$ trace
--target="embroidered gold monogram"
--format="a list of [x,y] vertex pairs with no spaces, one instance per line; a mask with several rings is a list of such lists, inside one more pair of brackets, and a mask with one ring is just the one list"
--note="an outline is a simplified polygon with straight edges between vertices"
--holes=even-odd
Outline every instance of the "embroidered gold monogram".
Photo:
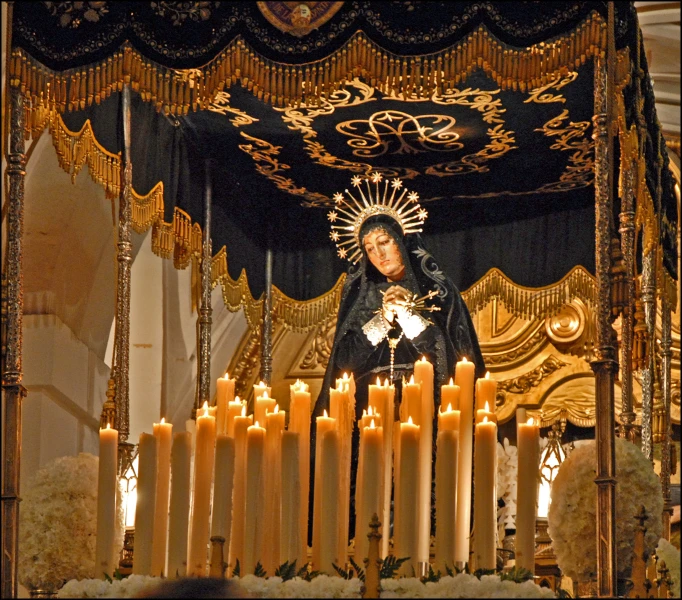
[[414,116],[394,109],[375,113],[367,120],[353,120],[340,123],[336,126],[337,131],[350,138],[347,143],[352,149],[355,156],[374,158],[386,154],[414,154],[432,151],[441,152],[453,151],[463,148],[463,144],[458,141],[460,136],[455,129],[456,119],[450,116],[433,114]]

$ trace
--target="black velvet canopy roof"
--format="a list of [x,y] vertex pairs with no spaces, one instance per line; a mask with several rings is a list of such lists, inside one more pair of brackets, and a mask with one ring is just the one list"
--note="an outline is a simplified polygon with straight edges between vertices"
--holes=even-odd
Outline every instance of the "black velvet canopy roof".
[[[594,110],[594,55],[603,49],[606,3],[600,2],[310,2],[311,31],[295,21],[290,2],[16,2],[13,17],[13,54],[53,75],[53,102],[66,129],[77,133],[89,119],[97,143],[114,155],[122,149],[120,98],[116,70],[122,47],[140,57],[122,70],[133,83],[132,140],[133,187],[141,196],[163,181],[163,206],[158,218],[170,223],[179,208],[201,225],[206,165],[213,181],[213,250],[226,246],[229,272],[234,279],[245,268],[254,296],[263,292],[266,247],[274,250],[273,283],[292,298],[308,299],[329,291],[346,267],[329,238],[328,212],[333,194],[349,187],[351,176],[377,171],[389,178],[400,177],[430,213],[423,234],[430,249],[461,289],[466,289],[495,266],[520,285],[536,287],[556,282],[578,263],[594,273],[594,152],[591,123]],[[657,214],[664,268],[676,280],[676,206],[667,159],[632,3],[616,3],[616,49],[627,58],[628,71],[618,73],[624,101],[626,126],[637,123],[636,97],[642,98],[646,132],[646,181]],[[14,73],[37,91],[16,62]],[[85,75],[94,63],[99,65],[93,84]],[[645,75],[637,78],[637,63]]]

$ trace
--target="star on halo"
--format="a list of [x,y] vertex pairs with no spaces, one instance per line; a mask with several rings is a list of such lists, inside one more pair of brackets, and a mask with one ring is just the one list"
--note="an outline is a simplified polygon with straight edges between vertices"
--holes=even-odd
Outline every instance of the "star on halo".
[[337,231],[333,231],[330,233],[330,237],[334,242],[338,242],[339,238],[339,235]]
[[362,179],[359,175],[356,175],[352,177],[351,182],[353,186],[358,187],[361,185]]
[[342,194],[337,192],[338,193],[334,194],[333,198],[336,204],[339,204],[344,201],[343,195]]
[[335,222],[338,216],[336,212],[334,211],[332,211],[328,213],[328,218],[331,223]]
[[382,181],[383,177],[383,175],[382,174],[378,172],[374,172],[371,176],[373,184],[374,183],[379,183]]
[[345,248],[339,248],[337,253],[340,258],[346,258],[347,252]]
[[391,186],[395,189],[397,190],[401,188],[403,184],[401,180],[396,178],[391,182]]
[[408,196],[408,200],[412,202],[417,202],[419,198],[419,195],[415,192],[411,192]]
[[420,220],[423,221],[427,218],[428,214],[426,210],[422,208],[422,209],[418,211],[417,215]]

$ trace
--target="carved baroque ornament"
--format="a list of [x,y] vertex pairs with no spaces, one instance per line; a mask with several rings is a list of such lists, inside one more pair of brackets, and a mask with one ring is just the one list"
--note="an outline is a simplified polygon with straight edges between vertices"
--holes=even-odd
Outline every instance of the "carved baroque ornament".
[[293,1],[289,2],[257,2],[257,6],[265,18],[275,27],[283,32],[298,37],[303,37],[327,22],[342,6],[344,2],[304,2]]

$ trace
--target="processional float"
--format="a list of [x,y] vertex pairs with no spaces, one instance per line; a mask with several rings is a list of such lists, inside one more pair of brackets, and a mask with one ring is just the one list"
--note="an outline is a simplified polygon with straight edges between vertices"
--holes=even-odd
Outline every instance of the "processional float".
[[[248,349],[253,363],[260,348],[261,378],[268,384],[272,376],[272,337],[275,320],[310,331],[338,307],[340,285],[324,298],[324,308],[312,314],[273,285],[273,267],[277,267],[272,231],[265,252],[263,300],[254,300],[244,280],[229,277],[224,250],[213,256],[216,164],[206,157],[200,168],[203,192],[200,205],[173,206],[159,185],[147,186],[144,196],[134,189],[134,175],[147,171],[131,159],[132,97],[174,120],[204,112],[229,88],[237,96],[238,89],[275,109],[319,107],[358,81],[389,95],[418,100],[471,84],[467,78],[482,72],[507,93],[535,90],[538,106],[560,101],[550,88],[583,64],[593,64],[591,117],[594,161],[572,164],[574,175],[587,165],[594,181],[594,281],[595,341],[591,363],[595,376],[598,465],[598,566],[600,596],[613,596],[616,589],[615,546],[614,381],[620,372],[623,399],[618,434],[633,439],[638,428],[632,380],[636,371],[642,384],[641,435],[643,453],[652,460],[654,439],[661,438],[665,533],[670,530],[671,396],[671,315],[677,304],[675,249],[675,206],[663,137],[655,118],[652,92],[634,7],[595,2],[546,17],[536,35],[512,7],[453,7],[451,32],[441,30],[441,43],[422,31],[414,38],[393,32],[411,20],[410,8],[386,28],[374,20],[383,3],[368,3],[360,14],[337,3],[326,3],[294,26],[282,27],[282,3],[258,3],[266,8],[212,8],[199,25],[219,28],[221,46],[194,59],[178,54],[167,60],[142,32],[134,45],[125,40],[135,37],[131,16],[139,9],[150,22],[165,16],[121,2],[109,15],[99,15],[100,25],[119,23],[93,63],[89,53],[57,55],[46,42],[56,29],[48,18],[41,25],[24,5],[14,4],[8,74],[9,94],[8,200],[5,340],[2,387],[6,403],[4,441],[7,468],[3,482],[3,595],[16,596],[21,403],[26,392],[22,385],[22,319],[23,307],[22,250],[26,136],[50,128],[61,164],[75,174],[87,162],[91,176],[104,185],[110,198],[118,200],[117,291],[114,360],[101,424],[112,421],[119,432],[121,470],[130,463],[128,382],[130,331],[131,229],[153,228],[153,249],[182,267],[192,263],[200,273],[197,331],[197,389],[192,415],[210,398],[211,288],[220,282],[229,305],[243,309],[254,336]],[[79,111],[101,108],[117,92],[120,96],[122,141],[108,149],[98,142],[91,126],[78,133],[64,125]],[[245,132],[240,151],[249,155],[278,190],[297,195],[311,206],[324,206],[324,194],[302,191],[277,172],[276,146]],[[58,29],[60,42],[88,48],[91,41],[69,14],[69,29]],[[253,21],[254,17],[268,34],[232,33],[226,23]],[[333,156],[319,143],[315,152],[339,169],[348,162]],[[240,126],[258,121],[234,106],[228,109]],[[511,135],[497,128],[502,155],[511,150]],[[377,30],[386,47],[364,32],[368,22]],[[620,349],[612,325],[618,316],[622,319]],[[472,100],[468,108],[496,113],[494,99],[480,110]],[[656,344],[656,311],[662,314],[660,344]],[[311,129],[312,117],[304,114],[297,126]],[[477,160],[489,162],[492,149],[480,150]],[[300,55],[313,50],[312,62],[300,63]],[[264,35],[281,41],[276,51]],[[578,193],[566,175],[560,182]],[[354,154],[359,171],[366,164]],[[316,38],[319,50],[305,44]],[[441,171],[438,181],[453,174]]]

